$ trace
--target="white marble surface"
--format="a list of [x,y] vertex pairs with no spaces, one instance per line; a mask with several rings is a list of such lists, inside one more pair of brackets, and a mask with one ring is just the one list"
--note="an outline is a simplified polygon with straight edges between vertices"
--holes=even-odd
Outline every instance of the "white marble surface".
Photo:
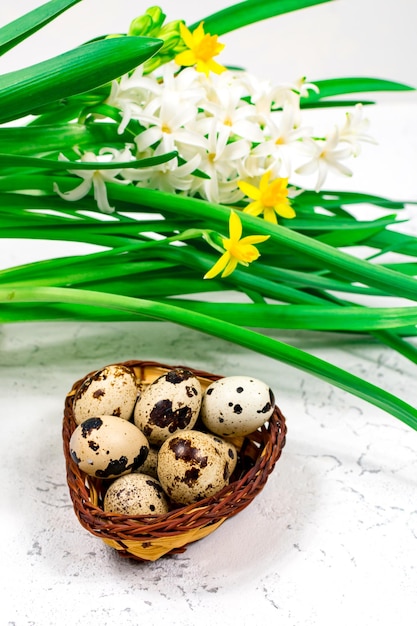
[[[156,323],[130,324],[33,324],[3,328],[1,335],[1,419],[0,424],[2,492],[1,623],[11,626],[112,625],[135,626],[140,623],[187,625],[211,623],[212,615],[222,615],[220,624],[261,624],[269,620],[290,626],[334,624],[386,625],[396,623],[408,626],[415,624],[417,574],[415,564],[417,540],[416,478],[417,464],[417,434],[380,411],[340,391],[263,357],[190,331]],[[201,366],[223,374],[256,374],[275,388],[279,405],[288,418],[289,436],[282,456],[263,491],[248,508],[205,539],[189,547],[186,553],[147,564],[126,562],[80,526],[73,513],[66,484],[61,439],[61,418],[64,397],[75,379],[100,365],[130,358],[156,358],[164,362]],[[336,362],[411,401],[415,400],[415,367],[384,349],[337,336],[312,338],[298,333],[284,338]]]
[[[150,322],[145,324],[106,324],[72,323],[11,325],[0,327],[0,439],[1,493],[0,624],[7,626],[109,626],[115,623],[125,626],[168,624],[186,626],[212,623],[254,625],[279,623],[283,626],[392,626],[415,626],[416,620],[417,480],[417,433],[382,411],[317,379],[244,349],[184,328]],[[72,510],[66,483],[61,438],[61,422],[65,395],[78,377],[105,364],[132,358],[187,364],[221,374],[256,374],[274,388],[280,407],[287,417],[289,433],[284,453],[261,495],[245,510],[207,538],[189,547],[185,553],[145,565],[124,560],[81,527]],[[414,97],[390,101],[372,110],[372,129],[380,146],[368,146],[356,164],[354,180],[330,179],[329,187],[367,191],[398,199],[417,199],[417,117]],[[339,365],[416,405],[416,367],[390,350],[358,337],[287,332],[270,334]],[[0,268],[57,253],[57,245],[0,241]],[[410,204],[404,214],[411,219],[402,229],[417,232],[416,207]]]

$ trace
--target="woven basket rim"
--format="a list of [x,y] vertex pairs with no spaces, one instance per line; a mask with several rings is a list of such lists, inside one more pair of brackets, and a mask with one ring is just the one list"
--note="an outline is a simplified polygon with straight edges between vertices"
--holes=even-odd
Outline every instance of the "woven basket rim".
[[[71,457],[69,449],[69,439],[76,426],[73,416],[72,405],[73,398],[77,390],[86,379],[99,370],[87,374],[73,383],[71,390],[66,394],[62,431],[67,481],[75,513],[82,526],[94,535],[106,540],[119,542],[123,546],[123,542],[130,539],[143,540],[177,535],[224,521],[244,509],[264,487],[285,445],[287,428],[285,418],[277,406],[268,422],[255,432],[242,439],[244,446],[249,446],[252,454],[257,454],[253,465],[216,494],[195,503],[175,508],[164,514],[138,516],[107,513],[99,506],[99,493],[110,481],[102,481],[86,476],[78,467]],[[185,365],[175,365],[151,361],[130,360],[110,365],[121,365],[133,370],[143,381],[150,371],[155,378],[155,369],[158,374],[177,368],[186,368],[206,384],[224,377]]]

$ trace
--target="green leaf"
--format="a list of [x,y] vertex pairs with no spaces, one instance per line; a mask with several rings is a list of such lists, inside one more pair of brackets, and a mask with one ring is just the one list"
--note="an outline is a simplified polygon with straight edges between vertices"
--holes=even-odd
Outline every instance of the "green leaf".
[[405,202],[393,201],[380,196],[356,192],[340,191],[327,191],[325,190],[318,192],[307,190],[295,198],[293,202],[294,206],[319,206],[331,210],[346,205],[368,203],[381,207],[395,209],[395,210],[404,208]]
[[367,105],[373,105],[377,103],[374,101],[359,99],[352,99],[348,100],[346,99],[334,100],[322,99],[324,100],[314,101],[314,102],[307,99],[300,102],[300,109],[316,109],[321,108],[342,107],[346,108],[349,107],[353,107],[358,104]]
[[247,0],[233,5],[206,17],[189,27],[192,32],[198,25],[203,20],[205,32],[213,34],[221,35],[234,30],[254,23],[266,19],[293,11],[321,4],[332,0]]
[[[14,289],[0,289],[0,323],[10,321],[11,317],[6,307],[13,309],[14,303],[36,304],[41,303],[58,303],[74,305],[78,307],[90,306],[118,311],[128,312],[153,319],[165,320],[209,334],[240,345],[275,359],[306,372],[338,387],[382,409],[417,430],[417,410],[399,398],[355,375],[294,347],[261,334],[215,318],[169,304],[124,296],[76,289],[48,287],[30,288],[23,287]],[[2,310],[6,310],[6,315],[2,317]]]
[[379,308],[348,306],[344,307],[336,306],[327,306],[256,304],[211,303],[180,299],[172,301],[175,305],[232,323],[238,320],[241,325],[259,328],[296,329],[330,331],[347,331],[362,332],[374,330],[400,328],[417,324],[417,307],[395,307]]
[[81,1],[79,0],[52,0],[31,11],[8,24],[0,29],[0,56],[43,27],[69,8]]
[[3,153],[12,153],[16,155],[34,155],[62,151],[66,148],[72,149],[75,145],[84,149],[106,147],[118,147],[123,148],[130,137],[124,134],[118,136],[116,124],[103,122],[99,124],[90,124],[86,126],[75,123],[59,125],[59,124],[37,126],[9,127],[0,128],[0,144]]
[[37,108],[50,102],[96,88],[126,73],[154,54],[161,47],[162,42],[156,39],[135,37],[118,37],[89,43],[38,64],[0,76],[0,124],[29,114]]
[[0,154],[0,167],[4,166],[11,167],[25,167],[46,169],[53,170],[101,170],[127,168],[143,168],[150,167],[164,163],[176,157],[178,153],[175,151],[154,157],[150,157],[132,161],[120,162],[113,161],[109,162],[87,162],[56,160],[34,157],[16,156],[12,154]]
[[[240,213],[244,234],[269,235],[268,246],[276,245],[276,249],[282,252],[289,250],[305,259],[312,261],[322,268],[335,272],[339,277],[367,284],[380,290],[388,295],[408,298],[417,302],[417,281],[409,277],[383,267],[374,265],[364,260],[349,255],[312,238],[279,225],[275,225],[245,213]],[[120,185],[109,183],[107,188],[110,199],[128,201],[159,209],[163,213],[181,213],[181,216],[198,214],[201,218],[212,224],[214,229],[216,223],[221,225],[222,229],[227,230],[230,211],[227,207],[192,198],[176,196],[175,195],[143,188],[124,187]]]
[[346,95],[344,94],[352,93],[382,91],[413,91],[414,87],[401,83],[388,80],[369,77],[343,77],[331,79],[312,81],[319,89],[319,94],[309,90],[309,97],[301,98],[301,105],[305,106],[331,96]]

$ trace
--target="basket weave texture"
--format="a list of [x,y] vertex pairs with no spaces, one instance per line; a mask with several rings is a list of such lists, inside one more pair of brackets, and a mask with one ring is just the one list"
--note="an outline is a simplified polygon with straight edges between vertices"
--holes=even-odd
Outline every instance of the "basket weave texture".
[[[142,516],[130,516],[104,512],[102,508],[103,499],[109,482],[83,474],[70,456],[69,442],[76,425],[73,415],[73,398],[79,387],[90,374],[75,383],[66,397],[65,403],[62,434],[68,486],[75,513],[82,526],[117,551],[119,555],[142,561],[154,561],[165,555],[183,552],[187,545],[206,536],[215,530],[226,520],[246,508],[263,488],[279,457],[285,444],[286,430],[286,420],[277,406],[268,423],[253,433],[244,437],[231,439],[239,451],[237,467],[231,478],[230,483],[215,495],[190,505],[178,507],[166,514]],[[198,377],[203,389],[221,376],[184,366],[165,365],[154,361],[128,361],[118,364],[132,369],[139,384],[144,387],[166,372],[177,367],[186,368]]]

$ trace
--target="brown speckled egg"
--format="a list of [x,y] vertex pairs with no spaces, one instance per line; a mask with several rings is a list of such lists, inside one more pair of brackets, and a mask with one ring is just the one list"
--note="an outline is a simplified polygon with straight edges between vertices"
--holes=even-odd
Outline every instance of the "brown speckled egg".
[[246,376],[230,376],[216,380],[208,386],[204,394],[201,407],[201,418],[207,429],[220,436],[242,436],[253,432],[268,420],[274,411],[275,403],[274,394],[267,384],[255,378]]
[[153,477],[157,479],[158,477],[157,473],[158,455],[159,450],[155,447],[151,446],[147,457],[144,463],[136,471]]
[[114,415],[127,420],[131,417],[138,394],[138,390],[135,376],[132,370],[122,365],[116,365],[107,366],[90,376],[81,384],[74,397],[73,404],[73,412],[75,421],[78,425],[90,417],[96,417],[102,415]]
[[69,444],[71,457],[83,472],[89,475],[105,479],[114,478],[133,471],[141,466],[146,459],[149,449],[149,444],[145,436],[134,424],[116,416],[101,416],[90,418],[78,425],[72,434]]
[[160,445],[173,433],[193,428],[197,420],[201,404],[202,391],[199,381],[191,372],[185,369],[178,368],[165,373],[148,386],[137,401],[134,412],[134,422],[144,433],[152,445]]
[[169,437],[161,446],[158,457],[158,478],[165,492],[174,502],[182,504],[190,504],[215,494],[228,484],[228,480],[230,475],[229,466],[217,443],[213,440],[212,436],[196,430],[189,430]]
[[225,440],[218,436],[214,435],[210,435],[221,453],[224,457],[226,465],[225,466],[225,472],[230,476],[235,469],[237,464],[238,456],[237,450],[234,444]]
[[106,512],[127,515],[155,515],[169,512],[169,506],[168,501],[160,483],[155,479],[143,473],[133,473],[119,477],[109,486],[104,499],[103,507]]

